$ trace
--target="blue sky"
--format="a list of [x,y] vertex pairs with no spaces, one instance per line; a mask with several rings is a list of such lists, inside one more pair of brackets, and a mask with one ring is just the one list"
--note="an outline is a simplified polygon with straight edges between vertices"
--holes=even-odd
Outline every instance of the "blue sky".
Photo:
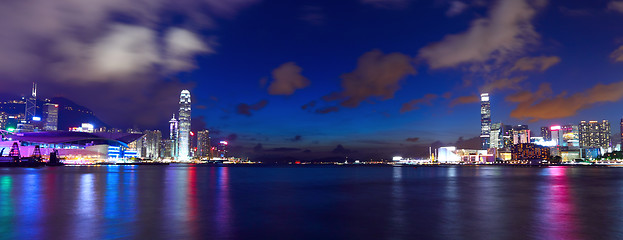
[[[612,121],[614,133],[623,113],[619,108],[623,94],[623,26],[623,1],[547,1],[543,0],[447,1],[374,0],[330,1],[242,0],[225,2],[216,0],[172,2],[161,0],[146,4],[96,1],[95,6],[70,5],[68,1],[29,3],[12,3],[0,10],[3,32],[13,34],[0,41],[0,77],[7,80],[0,85],[22,86],[26,93],[30,81],[38,80],[43,95],[66,97],[93,109],[101,119],[114,126],[164,129],[182,89],[189,88],[193,96],[193,117],[201,118],[217,139],[231,137],[241,154],[252,154],[252,147],[306,149],[316,152],[330,151],[339,144],[363,155],[371,149],[385,148],[399,154],[416,145],[427,146],[436,140],[451,144],[459,137],[470,138],[479,135],[479,104],[473,100],[482,91],[490,91],[493,121],[511,124],[529,124],[537,136],[539,127],[552,124],[576,123],[583,119],[606,119]],[[61,6],[71,6],[76,14],[66,18]],[[39,13],[36,19],[23,19],[22,14]],[[310,102],[314,106],[301,109]]]

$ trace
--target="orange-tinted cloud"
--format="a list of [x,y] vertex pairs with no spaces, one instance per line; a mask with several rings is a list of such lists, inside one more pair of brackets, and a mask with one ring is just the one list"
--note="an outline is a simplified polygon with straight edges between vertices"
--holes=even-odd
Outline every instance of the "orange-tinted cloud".
[[480,100],[478,96],[460,96],[462,97],[458,97],[452,101],[451,100],[450,107],[453,107],[457,105],[473,103],[481,101]]
[[538,57],[524,57],[517,60],[514,65],[509,71],[538,71],[543,72],[561,61],[560,57],[554,56],[540,56]]
[[526,77],[520,76],[522,77],[503,78],[492,81],[484,85],[481,89],[482,92],[492,92],[497,90],[512,89],[518,89],[519,87],[519,83],[520,83],[526,79]]
[[394,94],[400,87],[400,81],[408,75],[416,74],[416,72],[411,63],[411,59],[406,55],[399,53],[395,53],[385,54],[379,50],[373,50],[362,55],[358,60],[357,68],[352,72],[341,75],[343,91],[337,94],[344,99],[341,103],[342,106],[349,107],[356,107],[363,101],[371,97],[377,97],[383,100],[394,98]]
[[400,110],[401,113],[419,109],[423,104],[430,105],[431,105],[433,100],[437,99],[439,97],[435,94],[426,94],[425,96],[419,99],[415,99],[403,104]]
[[613,11],[617,11],[618,12],[623,13],[623,1],[612,1],[608,3],[608,9]]
[[273,80],[269,85],[268,90],[269,94],[274,95],[292,95],[296,90],[304,88],[310,85],[310,81],[308,79],[301,75],[302,68],[298,66],[293,62],[288,62],[281,65],[272,72]]
[[623,98],[623,81],[609,84],[597,84],[592,88],[585,91],[569,95],[565,92],[559,94],[555,96],[551,95],[552,90],[549,84],[542,84],[537,92],[524,91],[507,97],[507,101],[519,103],[515,109],[511,112],[510,116],[519,119],[527,119],[534,121],[545,119],[553,119],[569,117],[576,115],[579,111],[590,107],[597,103],[616,102]]

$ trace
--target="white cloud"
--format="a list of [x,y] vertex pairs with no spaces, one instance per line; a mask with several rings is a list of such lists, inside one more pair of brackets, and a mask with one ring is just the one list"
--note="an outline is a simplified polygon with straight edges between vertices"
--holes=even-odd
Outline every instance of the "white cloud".
[[167,50],[165,60],[166,67],[168,71],[173,72],[190,70],[196,67],[193,61],[193,56],[194,56],[200,53],[214,53],[214,50],[203,42],[199,36],[188,30],[177,28],[172,28],[166,33],[165,40]]
[[460,1],[454,1],[450,2],[450,7],[446,13],[446,15],[451,17],[454,16],[458,15],[465,11],[468,7],[468,5]]
[[488,18],[480,18],[472,21],[470,28],[466,31],[461,33],[447,35],[441,41],[426,46],[419,51],[419,58],[426,60],[433,69],[452,67],[468,63],[481,63],[489,61],[504,61],[510,55],[522,52],[527,44],[534,42],[539,38],[531,22],[536,14],[537,9],[544,5],[544,1],[532,6],[525,0],[500,0],[491,8]]

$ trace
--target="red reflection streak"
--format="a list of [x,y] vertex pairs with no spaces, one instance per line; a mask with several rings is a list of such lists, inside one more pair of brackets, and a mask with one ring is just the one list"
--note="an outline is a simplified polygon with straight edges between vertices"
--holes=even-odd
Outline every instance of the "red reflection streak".
[[577,219],[575,219],[576,211],[569,188],[569,183],[566,175],[568,168],[562,167],[550,167],[550,178],[548,184],[549,187],[547,192],[546,203],[545,203],[548,209],[546,209],[546,218],[548,229],[545,229],[548,233],[547,239],[578,239],[577,232]]
[[188,171],[188,178],[187,197],[188,205],[187,212],[186,216],[188,217],[187,221],[190,225],[190,233],[193,238],[198,238],[198,229],[199,231],[198,221],[197,217],[198,217],[197,183],[196,170],[196,166],[191,166]]

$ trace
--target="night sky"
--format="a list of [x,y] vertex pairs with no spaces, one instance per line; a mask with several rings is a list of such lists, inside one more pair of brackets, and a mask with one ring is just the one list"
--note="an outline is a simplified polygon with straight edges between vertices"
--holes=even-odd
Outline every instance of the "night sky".
[[615,135],[622,115],[623,81],[623,1],[554,1],[538,0],[458,1],[362,0],[356,1],[224,0],[182,1],[147,0],[139,1],[111,0],[78,1],[68,0],[9,0],[0,5],[0,92],[16,95],[28,94],[33,81],[38,82],[40,98],[61,96],[92,109],[101,120],[118,128],[165,129],[172,114],[177,113],[179,94],[182,89],[190,89],[193,101],[193,128],[209,128],[213,138],[230,140],[234,152],[241,156],[305,156],[309,158],[346,155],[361,158],[420,154],[436,141],[453,145],[460,136],[467,139],[478,136],[480,131],[479,92],[490,92],[493,122],[530,125],[535,135],[540,135],[539,127],[554,124],[577,123],[581,120],[610,120]]

